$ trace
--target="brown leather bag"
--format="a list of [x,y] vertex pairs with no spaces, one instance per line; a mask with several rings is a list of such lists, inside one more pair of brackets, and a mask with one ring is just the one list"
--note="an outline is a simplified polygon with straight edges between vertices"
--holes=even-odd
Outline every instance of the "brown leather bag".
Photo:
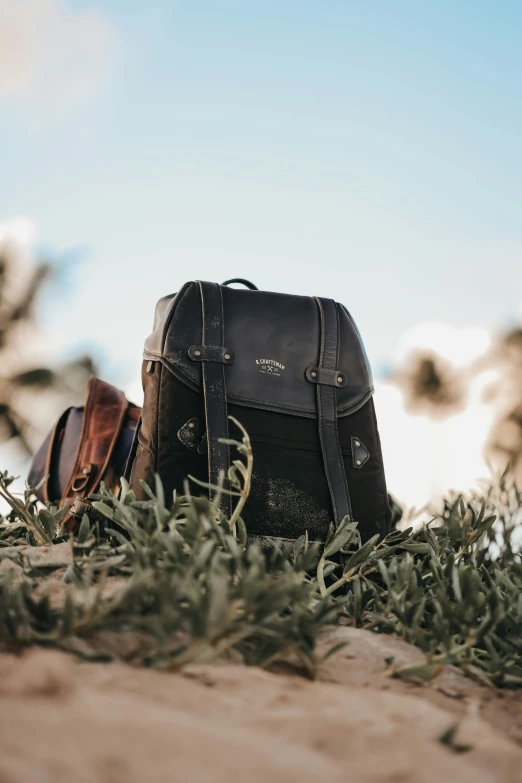
[[[84,498],[98,490],[103,480],[106,487],[117,493],[141,410],[139,407],[127,401],[123,392],[96,377],[90,377],[85,406],[78,408],[69,408],[62,414],[33,459],[28,478],[29,486],[36,487],[46,475],[48,477],[35,494],[40,500],[57,502],[61,508],[67,504],[71,507],[75,499]],[[78,523],[70,514],[70,509],[64,519],[64,528],[73,530]]]

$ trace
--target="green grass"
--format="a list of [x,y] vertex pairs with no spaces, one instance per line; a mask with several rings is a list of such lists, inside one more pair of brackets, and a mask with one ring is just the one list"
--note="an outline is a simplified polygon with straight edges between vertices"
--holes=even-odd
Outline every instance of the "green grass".
[[[522,687],[522,564],[513,539],[522,509],[522,495],[505,475],[481,494],[447,500],[441,513],[421,531],[396,531],[380,542],[375,538],[358,548],[355,522],[345,519],[336,531],[332,526],[325,544],[309,542],[306,534],[291,546],[274,545],[268,549],[249,539],[240,512],[250,487],[252,462],[250,444],[245,432],[242,443],[232,442],[245,461],[237,460],[215,502],[187,493],[166,504],[159,480],[146,501],[138,501],[125,483],[119,500],[104,490],[92,499],[99,521],[84,519],[72,546],[73,560],[67,568],[58,560],[45,571],[62,573],[63,590],[49,594],[42,587],[42,571],[20,547],[64,542],[59,525],[64,512],[54,508],[38,509],[30,489],[18,498],[11,493],[7,473],[0,477],[0,493],[13,509],[0,523],[0,560],[7,558],[22,566],[22,579],[5,567],[0,578],[0,648],[15,650],[34,644],[60,647],[90,659],[122,657],[135,664],[174,669],[192,661],[225,657],[264,667],[283,660],[292,662],[313,678],[321,662],[316,643],[324,627],[341,623],[399,636],[424,651],[425,664],[390,670],[396,676],[432,677],[446,662],[461,667],[468,675],[498,687]],[[236,497],[236,510],[229,521],[220,513],[218,502],[223,490]]]

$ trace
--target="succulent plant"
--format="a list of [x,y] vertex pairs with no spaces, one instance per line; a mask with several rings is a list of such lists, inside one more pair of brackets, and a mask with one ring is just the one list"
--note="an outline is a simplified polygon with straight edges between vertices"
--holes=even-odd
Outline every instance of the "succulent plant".
[[[285,659],[313,678],[321,659],[315,646],[323,628],[340,622],[382,633],[392,633],[417,646],[425,653],[425,662],[411,670],[390,666],[390,675],[430,679],[448,662],[481,681],[512,688],[522,686],[522,562],[515,537],[522,510],[522,495],[506,474],[481,493],[447,499],[438,515],[421,530],[395,530],[382,541],[376,537],[359,546],[356,521],[346,518],[336,529],[332,524],[325,542],[310,542],[306,533],[292,544],[251,540],[240,513],[251,486],[253,457],[246,431],[241,442],[232,441],[245,461],[236,460],[228,477],[215,490],[214,500],[192,494],[187,481],[185,495],[166,500],[159,478],[145,501],[138,501],[125,482],[119,499],[104,489],[92,499],[93,517],[84,516],[76,538],[70,540],[71,556],[67,562],[56,558],[42,568],[31,557],[40,545],[63,544],[67,539],[59,534],[62,510],[38,505],[30,488],[21,497],[11,494],[9,475],[0,476],[0,494],[12,509],[0,524],[0,560],[9,559],[18,569],[0,571],[0,647],[14,649],[32,644],[53,645],[92,659],[119,656],[133,663],[171,669],[190,662],[223,656],[264,667]],[[230,520],[220,511],[219,496],[228,491],[238,503]],[[60,594],[46,592],[44,574],[63,575]]]

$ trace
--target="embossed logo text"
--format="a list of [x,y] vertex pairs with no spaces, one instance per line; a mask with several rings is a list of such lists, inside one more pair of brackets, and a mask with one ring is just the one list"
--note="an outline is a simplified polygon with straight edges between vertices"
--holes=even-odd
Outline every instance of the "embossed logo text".
[[268,374],[273,375],[280,376],[282,371],[284,371],[285,367],[286,366],[277,361],[272,359],[256,359],[256,364],[260,366],[260,372],[264,374]]

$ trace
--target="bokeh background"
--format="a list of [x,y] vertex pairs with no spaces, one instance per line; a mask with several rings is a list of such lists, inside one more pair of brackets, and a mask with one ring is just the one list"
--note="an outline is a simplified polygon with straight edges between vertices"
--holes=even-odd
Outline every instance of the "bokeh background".
[[24,473],[29,455],[64,405],[81,402],[87,376],[92,369],[140,403],[140,360],[143,341],[151,328],[156,300],[192,277],[220,281],[236,275],[250,278],[262,289],[335,297],[349,307],[361,330],[376,378],[376,401],[390,489],[402,503],[420,508],[451,488],[464,490],[511,459],[517,472],[522,451],[522,47],[522,7],[519,2],[366,0],[237,0],[0,0],[0,436],[0,459],[10,471]]

